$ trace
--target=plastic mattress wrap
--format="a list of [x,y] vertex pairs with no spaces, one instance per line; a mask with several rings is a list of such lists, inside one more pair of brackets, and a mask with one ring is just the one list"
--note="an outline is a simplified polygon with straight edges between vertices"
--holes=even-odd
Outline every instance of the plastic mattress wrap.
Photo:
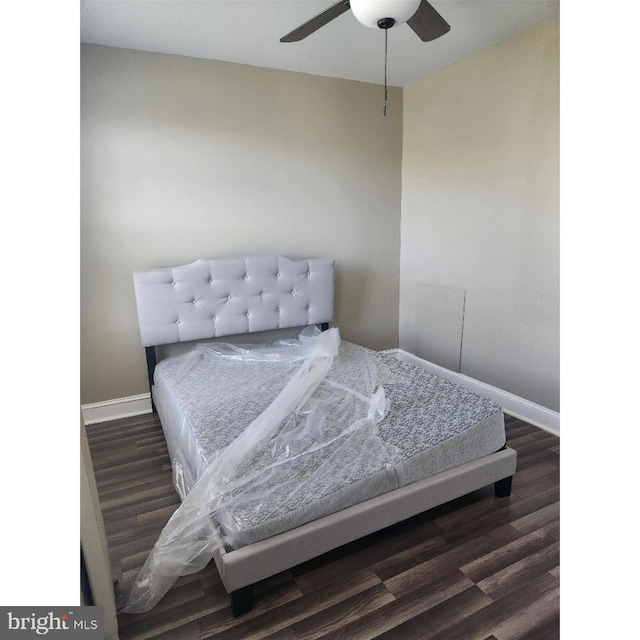
[[221,366],[236,366],[242,362],[277,364],[278,376],[250,377],[246,385],[236,385],[227,401],[236,406],[251,402],[258,394],[274,399],[231,443],[207,460],[207,466],[165,527],[143,567],[131,591],[125,612],[135,613],[150,610],[179,577],[202,570],[222,545],[230,549],[230,541],[263,511],[272,511],[284,502],[296,505],[309,499],[308,485],[318,485],[318,478],[330,478],[340,484],[348,484],[351,479],[373,474],[396,462],[401,456],[397,448],[380,438],[377,425],[385,416],[387,405],[383,388],[379,385],[376,361],[364,351],[345,367],[332,368],[340,343],[338,329],[323,332],[306,330],[298,339],[251,347],[226,344],[199,345],[183,359],[181,374],[186,374],[199,358],[216,358]]

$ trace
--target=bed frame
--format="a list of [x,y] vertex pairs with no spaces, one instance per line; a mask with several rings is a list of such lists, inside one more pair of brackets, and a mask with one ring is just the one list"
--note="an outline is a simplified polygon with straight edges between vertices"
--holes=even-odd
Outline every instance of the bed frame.
[[[280,256],[253,256],[244,258],[201,259],[185,266],[134,271],[134,285],[141,339],[146,352],[150,388],[153,393],[153,373],[157,361],[156,347],[175,343],[313,325],[326,329],[333,318],[334,280],[332,259],[294,260]],[[223,585],[230,594],[233,614],[237,617],[253,607],[253,585],[262,580],[360,538],[493,483],[497,497],[510,496],[512,476],[516,468],[516,452],[506,446],[493,454],[387,493],[272,537],[235,550],[226,551],[223,545],[214,557]]]

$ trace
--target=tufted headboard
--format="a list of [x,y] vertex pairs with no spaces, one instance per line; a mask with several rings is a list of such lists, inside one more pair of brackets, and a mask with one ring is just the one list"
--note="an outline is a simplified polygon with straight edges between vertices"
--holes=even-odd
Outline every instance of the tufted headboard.
[[200,259],[190,264],[176,267],[134,271],[133,278],[141,340],[146,352],[149,386],[153,388],[153,375],[157,360],[155,346],[235,335],[319,324],[326,328],[333,317],[334,282],[333,277],[334,260],[326,259],[295,260],[280,256],[252,256],[237,258]]
[[328,323],[333,319],[333,260],[327,259],[296,260],[278,256],[253,256],[241,258],[199,259],[190,264],[176,267],[134,271],[133,277],[141,340],[144,347],[262,331]]

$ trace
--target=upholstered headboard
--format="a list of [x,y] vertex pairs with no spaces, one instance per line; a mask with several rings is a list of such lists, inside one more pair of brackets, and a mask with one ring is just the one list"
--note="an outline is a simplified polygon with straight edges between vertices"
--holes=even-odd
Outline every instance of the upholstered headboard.
[[253,256],[237,258],[200,259],[190,264],[176,267],[134,271],[134,285],[141,339],[145,347],[285,328],[328,323],[333,319],[334,282],[333,277],[333,260],[325,259],[295,260],[280,256]]

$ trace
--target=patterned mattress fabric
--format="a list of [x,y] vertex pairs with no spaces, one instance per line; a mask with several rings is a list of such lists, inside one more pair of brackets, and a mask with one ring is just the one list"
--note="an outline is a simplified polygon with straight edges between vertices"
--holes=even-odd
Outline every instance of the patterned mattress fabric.
[[[238,548],[269,537],[408,484],[493,453],[506,444],[502,407],[449,381],[393,357],[342,340],[331,369],[299,415],[292,416],[290,424],[234,471],[243,482],[233,484],[222,508],[216,514],[220,534],[228,549]],[[274,360],[245,361],[222,358],[201,346],[194,352],[162,361],[155,370],[154,398],[164,429],[174,469],[174,482],[183,500],[211,460],[222,453],[277,397],[298,362]],[[381,420],[371,420],[369,399],[377,384],[383,388],[387,411]],[[316,410],[322,418],[314,422],[306,418]]]

